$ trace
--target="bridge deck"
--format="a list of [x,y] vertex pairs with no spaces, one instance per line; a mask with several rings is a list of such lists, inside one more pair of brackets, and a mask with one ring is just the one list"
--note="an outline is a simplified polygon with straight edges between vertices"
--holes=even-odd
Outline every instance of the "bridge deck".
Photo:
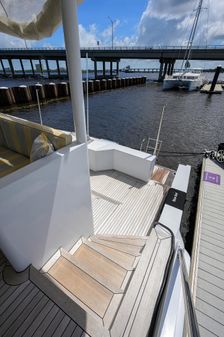
[[[120,59],[183,59],[185,55],[186,49],[185,47],[180,47],[176,46],[166,47],[161,46],[160,48],[156,47],[139,47],[115,47],[112,49],[107,47],[87,48],[81,48],[81,57],[85,58],[88,53],[88,58],[99,59],[97,60],[104,59],[113,60]],[[65,49],[61,48],[49,48],[21,49],[11,49],[7,48],[5,49],[0,49],[0,59],[14,59],[18,58],[27,59],[38,59],[42,58],[55,60],[56,59],[65,60],[66,56]],[[192,50],[191,57],[192,60],[224,60],[224,50],[223,46],[199,47],[194,46]]]

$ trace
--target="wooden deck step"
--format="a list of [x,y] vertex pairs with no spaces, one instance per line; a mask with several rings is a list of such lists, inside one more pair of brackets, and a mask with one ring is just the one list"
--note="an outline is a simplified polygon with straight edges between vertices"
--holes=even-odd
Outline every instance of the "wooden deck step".
[[84,244],[88,246],[88,247],[92,249],[111,260],[123,268],[130,271],[130,270],[134,270],[136,265],[136,256],[131,255],[127,253],[122,252],[115,249],[92,241],[86,240],[84,240]]
[[63,250],[62,251],[62,256],[88,275],[94,279],[106,288],[114,293],[123,293],[122,285],[127,273],[127,271],[110,260],[88,248],[89,246],[81,245],[79,249],[72,255]]
[[[126,238],[113,236],[111,241],[109,237],[93,237],[89,239],[82,239],[82,243],[71,254],[61,249],[59,259],[57,254],[52,257],[52,262],[48,261],[47,266],[40,272],[31,267],[31,280],[52,299],[79,325],[92,337],[99,337],[138,336],[146,337],[148,330],[158,298],[166,271],[166,266],[171,249],[171,242],[170,233],[163,230],[159,226],[153,230],[148,238]],[[127,250],[132,248],[131,253],[123,252],[121,248]],[[133,252],[141,256],[134,256]]]
[[140,254],[141,252],[143,247],[141,246],[139,246],[127,244],[124,242],[116,242],[108,240],[100,239],[94,236],[89,238],[90,241],[104,246],[112,248],[123,253],[126,253],[134,256],[138,256],[142,255]]
[[78,268],[64,257],[60,257],[54,265],[49,269],[48,274],[52,277],[58,282],[74,296],[76,297],[83,303],[101,317],[103,317],[108,306],[114,294],[106,288],[87,274]]
[[111,242],[123,243],[127,245],[137,246],[140,247],[144,247],[148,237],[138,237],[134,236],[110,235],[101,235],[97,234],[99,235],[95,235],[95,238],[108,241]]

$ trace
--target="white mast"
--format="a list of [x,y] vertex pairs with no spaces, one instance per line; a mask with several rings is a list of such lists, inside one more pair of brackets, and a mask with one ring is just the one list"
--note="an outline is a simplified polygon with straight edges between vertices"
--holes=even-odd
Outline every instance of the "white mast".
[[77,0],[61,0],[62,17],[67,58],[70,86],[73,116],[76,133],[77,141],[79,143],[83,143],[87,142],[85,120],[84,103],[82,81],[81,59],[80,54],[79,30],[78,26],[77,13]]
[[199,4],[196,10],[196,12],[193,24],[187,46],[186,51],[182,64],[181,69],[185,68],[184,67],[184,64],[188,64],[190,62],[188,62],[190,58],[191,54],[192,47],[194,39],[196,32],[197,27],[199,18],[202,8],[203,0],[199,0]]

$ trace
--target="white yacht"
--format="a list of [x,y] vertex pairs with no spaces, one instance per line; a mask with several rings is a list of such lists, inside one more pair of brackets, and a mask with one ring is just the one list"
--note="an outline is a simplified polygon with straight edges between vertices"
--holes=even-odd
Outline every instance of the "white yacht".
[[[180,228],[191,170],[190,166],[180,164],[176,172],[155,165],[157,157],[109,141],[91,138],[87,143],[83,97],[78,26],[75,0],[46,0],[42,9],[38,0],[39,15],[31,13],[28,22],[16,21],[15,14],[21,15],[20,4],[14,1],[4,2],[6,15],[1,13],[1,31],[27,38],[34,39],[49,35],[61,21],[61,11],[65,38],[75,133],[64,132],[8,115],[0,114],[0,325],[0,336],[34,337],[47,336],[69,337],[80,336],[104,337],[139,336],[182,337],[187,328],[184,323],[185,316],[193,329],[193,336],[197,336],[197,324],[191,299],[188,278],[190,259],[181,237]],[[41,158],[33,161],[33,152],[41,136],[44,146],[40,143]],[[10,9],[14,13],[10,19]]]
[[201,71],[195,70],[187,70],[184,72],[175,73],[172,75],[166,75],[166,76],[163,83],[163,90],[167,90],[171,89],[180,88],[185,89],[189,91],[194,91],[200,89],[201,87],[204,83],[204,78],[202,75]]

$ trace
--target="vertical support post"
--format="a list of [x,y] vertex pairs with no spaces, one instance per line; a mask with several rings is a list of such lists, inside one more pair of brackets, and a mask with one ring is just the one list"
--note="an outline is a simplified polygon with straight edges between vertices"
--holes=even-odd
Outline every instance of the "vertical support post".
[[105,61],[103,61],[103,77],[107,76],[106,75]]
[[219,75],[222,69],[222,66],[218,66],[215,73],[210,89],[210,92],[213,92],[215,88],[216,84],[218,80]]
[[94,60],[94,70],[95,78],[96,80],[98,76],[97,71],[97,62],[98,61]]
[[88,56],[88,52],[86,55],[86,123],[87,137],[89,140],[89,71]]
[[116,74],[118,78],[119,76],[119,61],[117,61],[116,64],[117,65],[116,70]]
[[82,82],[81,58],[80,53],[79,33],[77,15],[77,4],[76,0],[61,0],[62,16],[64,31],[65,43],[66,49],[70,83],[70,87],[72,106],[74,122],[76,133],[77,143],[86,143],[87,141],[86,133],[85,116],[84,102]]
[[23,75],[25,78],[26,73],[25,75],[25,72],[23,64],[22,59],[18,59],[20,60],[20,63]]
[[110,61],[110,74],[111,78],[113,74],[113,63],[114,62]]
[[13,66],[12,59],[8,59],[9,64],[12,76],[13,78],[15,75],[15,74]]
[[48,76],[49,79],[50,77],[50,70],[48,61],[46,58],[45,63],[46,61],[46,65]]
[[167,73],[167,68],[168,64],[166,60],[165,63],[165,65],[163,75],[163,79],[164,79]]
[[59,60],[57,59],[56,58],[57,69],[59,78],[61,75],[59,63]]
[[160,67],[158,79],[159,82],[162,82],[163,78],[163,70],[164,64],[163,59],[160,59]]
[[33,76],[35,76],[35,72],[33,64],[32,59],[30,59],[30,63]]
[[173,75],[174,69],[175,60],[172,61],[171,70],[171,74],[169,75]]
[[6,72],[3,61],[1,60],[3,59],[0,60],[1,66],[3,70],[4,75],[6,75]]
[[171,75],[171,61],[169,61],[168,64],[168,69],[167,74],[170,75]]
[[39,59],[40,70],[42,75],[43,75],[43,69],[41,59]]

